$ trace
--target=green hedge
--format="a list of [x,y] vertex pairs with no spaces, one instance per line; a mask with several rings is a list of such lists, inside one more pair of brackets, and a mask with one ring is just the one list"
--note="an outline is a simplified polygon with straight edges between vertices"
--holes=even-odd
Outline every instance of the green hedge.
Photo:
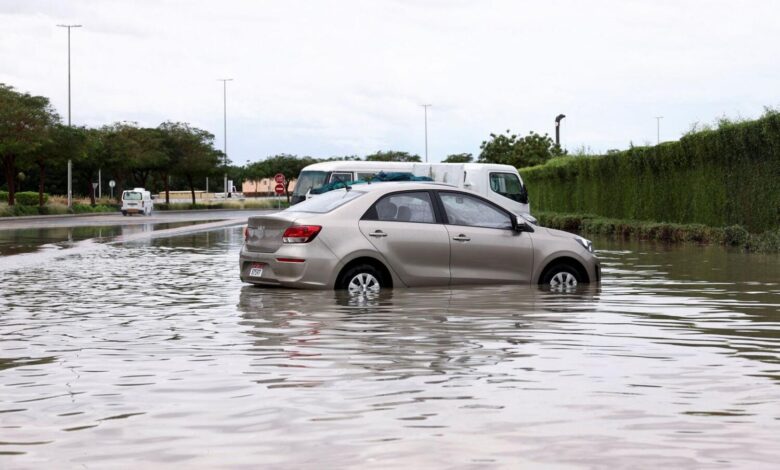
[[91,206],[90,204],[73,204],[71,210],[72,213],[79,214],[87,213],[106,212],[118,212],[119,210],[118,206],[114,205],[103,205],[99,204],[95,206]]
[[780,230],[776,229],[758,233],[750,233],[742,226],[713,227],[699,224],[681,224],[604,218],[588,214],[568,214],[536,212],[535,215],[542,226],[592,235],[603,235],[628,239],[632,238],[673,243],[685,242],[715,244],[740,248],[750,252],[773,253],[780,253]]
[[735,123],[725,122],[717,129],[688,134],[677,142],[666,143],[653,147],[635,147],[625,151],[594,157],[567,157],[554,160],[544,165],[519,170],[531,194],[533,211],[595,214],[602,217],[687,224],[696,223],[719,227],[740,225],[755,233],[780,227],[780,112],[767,112],[766,116],[754,121]]
[[8,200],[9,193],[6,191],[0,191],[0,202],[7,202]]
[[[24,192],[19,192],[15,193],[15,203],[20,205],[27,206],[35,206],[39,204],[39,192],[26,191]],[[43,195],[43,202],[44,204],[48,201],[49,195],[45,193]]]

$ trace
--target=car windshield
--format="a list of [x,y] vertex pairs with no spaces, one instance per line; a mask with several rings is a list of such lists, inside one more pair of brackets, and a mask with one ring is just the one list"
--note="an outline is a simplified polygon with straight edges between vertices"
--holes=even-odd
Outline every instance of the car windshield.
[[339,190],[334,190],[308,199],[290,208],[286,209],[286,211],[296,212],[325,213],[329,212],[365,194],[365,192],[357,191],[353,189],[349,191],[343,189]]
[[327,172],[321,171],[302,171],[297,179],[295,188],[293,194],[295,196],[305,196],[310,189],[319,187],[325,184],[328,174]]
[[123,198],[125,200],[142,200],[142,194],[139,192],[125,192]]

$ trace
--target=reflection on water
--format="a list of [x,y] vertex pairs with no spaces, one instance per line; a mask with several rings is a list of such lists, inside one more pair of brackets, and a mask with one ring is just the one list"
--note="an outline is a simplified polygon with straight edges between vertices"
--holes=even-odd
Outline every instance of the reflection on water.
[[119,235],[128,236],[158,230],[163,230],[191,225],[202,222],[189,222],[161,223],[152,223],[116,226],[92,226],[49,228],[31,228],[7,230],[0,230],[0,256],[4,256],[41,251],[59,250],[73,246],[77,242],[90,239],[100,241],[114,238]]
[[352,298],[341,293],[261,289],[240,284],[236,267],[241,227],[90,249],[55,263],[0,274],[0,467],[134,466],[141,462],[154,466],[363,468],[368,467],[577,467],[772,468],[780,455],[780,297],[778,257],[761,258],[707,248],[617,244],[603,240],[604,285],[563,294],[516,286],[396,290],[370,298]]

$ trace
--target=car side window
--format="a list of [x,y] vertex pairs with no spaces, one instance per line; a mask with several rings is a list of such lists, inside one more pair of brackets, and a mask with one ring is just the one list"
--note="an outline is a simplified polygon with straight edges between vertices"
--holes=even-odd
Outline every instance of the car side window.
[[406,222],[425,223],[435,223],[435,218],[431,198],[429,192],[405,192],[388,195],[379,200],[366,215],[365,219],[373,220]]
[[509,215],[486,202],[474,197],[458,193],[452,193],[442,192],[440,195],[449,224],[491,228],[506,229],[512,228],[512,222]]

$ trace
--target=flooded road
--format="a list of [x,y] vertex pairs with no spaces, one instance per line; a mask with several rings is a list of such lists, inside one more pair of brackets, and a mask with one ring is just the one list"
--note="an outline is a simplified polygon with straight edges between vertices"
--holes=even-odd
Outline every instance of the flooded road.
[[172,237],[131,239],[125,243],[95,244],[41,262],[13,265],[0,259],[0,468],[108,468],[185,466],[189,468],[613,468],[778,468],[780,447],[780,257],[725,252],[721,248],[620,243],[597,239],[604,268],[603,285],[563,294],[516,286],[395,290],[376,298],[351,298],[341,293],[258,289],[239,282],[236,262],[243,237],[239,226]]

